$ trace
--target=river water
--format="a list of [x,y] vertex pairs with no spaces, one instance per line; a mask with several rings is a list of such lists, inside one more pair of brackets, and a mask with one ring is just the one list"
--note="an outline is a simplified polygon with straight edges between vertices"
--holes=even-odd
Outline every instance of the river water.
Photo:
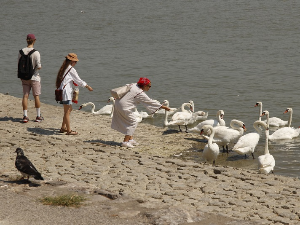
[[[300,125],[300,108],[298,95],[300,31],[300,1],[246,0],[235,1],[231,0],[202,0],[196,1],[162,0],[84,0],[45,1],[31,0],[26,1],[10,0],[3,0],[0,9],[0,27],[2,36],[0,40],[1,91],[17,97],[22,97],[22,90],[20,82],[17,78],[17,52],[26,45],[25,37],[29,33],[34,33],[37,39],[35,48],[41,52],[42,68],[40,72],[42,79],[42,102],[55,105],[54,94],[56,74],[68,52],[77,52],[80,61],[76,66],[79,76],[95,89],[90,93],[85,89],[81,89],[79,103],[91,101],[95,103],[97,109],[105,105],[110,95],[109,90],[127,83],[135,82],[144,75],[153,81],[149,96],[160,101],[169,99],[171,107],[178,107],[184,102],[191,100],[195,101],[195,110],[209,111],[209,118],[214,118],[217,110],[223,109],[227,126],[233,118],[244,122],[249,132],[254,131],[253,122],[258,119],[258,108],[254,108],[256,101],[262,101],[264,108],[270,112],[270,117],[275,116],[287,120],[288,116],[282,114],[288,106],[294,109],[292,125],[296,127]],[[270,150],[276,161],[275,173],[295,177],[299,177],[300,137],[290,141],[270,144]],[[228,157],[220,156],[219,162],[235,166],[256,169],[257,161],[250,158],[246,160],[231,153]],[[183,154],[190,160],[200,160],[198,150]],[[163,117],[159,116],[152,120],[144,121],[159,126],[163,126]],[[264,141],[263,136],[256,150],[257,156],[263,153]]]

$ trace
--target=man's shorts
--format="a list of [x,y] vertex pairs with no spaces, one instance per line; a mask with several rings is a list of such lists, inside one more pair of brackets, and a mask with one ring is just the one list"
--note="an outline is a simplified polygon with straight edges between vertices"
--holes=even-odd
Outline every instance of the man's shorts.
[[32,90],[33,97],[34,96],[39,96],[41,93],[41,83],[39,81],[31,80],[22,80],[23,92],[24,95],[29,95],[30,93],[31,88]]

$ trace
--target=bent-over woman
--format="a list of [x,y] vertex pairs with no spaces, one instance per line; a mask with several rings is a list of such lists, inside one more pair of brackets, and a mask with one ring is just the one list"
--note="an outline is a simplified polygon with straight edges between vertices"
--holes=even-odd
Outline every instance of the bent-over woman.
[[120,99],[116,99],[114,109],[112,120],[111,128],[116,130],[126,135],[121,145],[123,147],[133,147],[139,144],[132,138],[138,123],[134,114],[135,109],[138,103],[142,103],[146,107],[148,111],[152,114],[161,108],[169,111],[170,108],[161,104],[157,101],[149,98],[145,92],[151,88],[151,83],[149,79],[145,77],[141,77],[137,83],[138,84],[133,84],[129,92],[124,96]]
[[60,134],[66,132],[67,135],[76,135],[79,133],[71,130],[70,123],[70,114],[72,110],[72,99],[73,87],[72,89],[73,82],[82,87],[86,87],[89,91],[93,91],[92,87],[91,87],[84,81],[80,78],[77,72],[74,67],[79,60],[78,59],[76,54],[74,53],[69,53],[65,58],[65,60],[62,65],[57,75],[56,82],[56,88],[63,90],[63,100],[59,103],[64,105],[64,113],[62,125],[60,130]]

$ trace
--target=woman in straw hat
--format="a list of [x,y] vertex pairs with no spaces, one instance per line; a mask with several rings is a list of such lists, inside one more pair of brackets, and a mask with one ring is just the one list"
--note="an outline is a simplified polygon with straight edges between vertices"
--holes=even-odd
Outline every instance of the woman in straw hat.
[[121,145],[123,147],[129,147],[131,148],[139,144],[133,139],[133,135],[137,125],[136,117],[134,116],[134,112],[137,104],[142,103],[146,107],[148,111],[152,114],[161,108],[169,111],[170,108],[161,104],[157,101],[149,98],[145,92],[151,88],[151,83],[149,79],[145,77],[141,77],[137,83],[133,85],[128,93],[120,99],[115,99],[115,105],[112,120],[111,128],[116,130],[126,135]]
[[66,58],[61,67],[57,75],[56,82],[56,88],[63,90],[63,99],[60,103],[64,105],[64,113],[62,125],[60,130],[60,134],[66,132],[67,135],[75,135],[79,134],[75,131],[72,131],[70,125],[70,114],[72,110],[72,90],[73,92],[72,86],[74,82],[77,85],[82,87],[86,87],[89,91],[93,91],[92,87],[91,87],[84,81],[80,78],[77,72],[74,67],[79,60],[78,59],[76,54],[74,53],[70,53],[64,58]]

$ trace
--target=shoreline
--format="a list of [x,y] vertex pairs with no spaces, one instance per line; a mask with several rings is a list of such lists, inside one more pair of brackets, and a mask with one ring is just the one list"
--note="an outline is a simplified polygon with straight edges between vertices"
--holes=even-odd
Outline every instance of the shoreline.
[[[74,104],[71,116],[71,126],[79,135],[67,135],[59,133],[63,112],[62,107],[41,103],[41,112],[45,120],[39,124],[32,120],[25,124],[21,123],[22,117],[21,99],[8,95],[0,94],[2,107],[0,120],[2,124],[0,131],[1,138],[0,199],[8,201],[12,193],[25,197],[30,196],[34,198],[66,191],[84,194],[92,196],[90,206],[90,213],[94,213],[96,205],[104,211],[100,216],[108,216],[112,211],[115,216],[108,217],[108,223],[115,220],[117,224],[131,224],[133,220],[139,224],[182,224],[190,222],[190,224],[202,224],[208,218],[213,220],[209,214],[217,215],[216,224],[224,224],[229,221],[245,224],[299,224],[300,212],[300,179],[270,174],[269,175],[259,174],[258,171],[218,165],[214,167],[208,164],[185,161],[171,156],[188,149],[192,149],[196,142],[196,134],[187,134],[183,139],[181,134],[165,128],[156,127],[147,123],[139,123],[135,133],[135,139],[141,144],[133,149],[119,147],[124,135],[110,128],[111,118],[107,115],[93,115],[88,112],[76,110],[78,105]],[[40,182],[30,179],[32,185],[13,181],[19,174],[14,165],[16,155],[15,151],[16,147],[21,147],[26,155],[41,173],[45,180]],[[0,212],[0,223],[7,224],[15,223],[13,210]],[[36,115],[33,99],[28,101],[28,115],[30,119],[34,119]],[[52,211],[54,207],[44,206],[39,203],[35,203],[35,207]],[[65,217],[55,214],[52,219],[53,224]],[[68,209],[75,212],[67,219],[75,218],[79,211]],[[105,193],[117,198],[107,200]],[[74,224],[82,224],[82,218],[78,218]],[[127,207],[113,211],[122,205]],[[104,205],[110,206],[105,212]],[[134,204],[130,209],[129,204]]]

